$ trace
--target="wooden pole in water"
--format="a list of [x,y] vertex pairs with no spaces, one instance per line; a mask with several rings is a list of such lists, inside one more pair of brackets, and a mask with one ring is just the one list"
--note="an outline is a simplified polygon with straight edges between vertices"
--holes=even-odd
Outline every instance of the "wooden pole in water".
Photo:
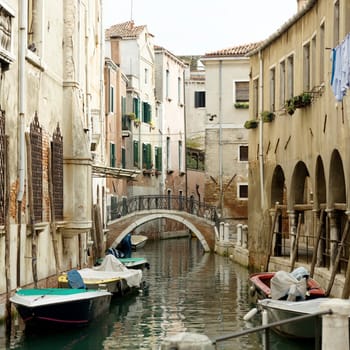
[[317,259],[317,254],[322,230],[324,213],[325,213],[324,209],[322,209],[320,215],[316,237],[316,243],[314,247],[313,253],[311,266],[310,271],[310,277],[313,277],[314,273],[314,271]]
[[290,270],[292,271],[294,268],[295,263],[297,254],[299,237],[300,236],[301,224],[301,215],[299,212],[298,218],[298,222],[296,235],[295,239],[293,243],[292,249],[291,266]]
[[347,219],[345,227],[342,234],[342,238],[340,243],[338,246],[338,248],[336,258],[333,267],[330,280],[326,291],[326,296],[329,296],[330,292],[332,288],[337,270],[339,265],[341,253],[343,247],[348,234],[349,228],[349,219]]
[[280,212],[278,208],[278,201],[275,205],[275,213],[273,223],[270,230],[269,234],[268,243],[268,251],[264,268],[264,271],[268,271],[268,267],[272,251],[273,237],[275,227],[277,219],[277,218],[280,214]]
[[30,227],[32,238],[32,271],[33,277],[34,287],[37,288],[37,244],[36,239],[35,222],[34,207],[33,203],[32,172],[32,166],[31,147],[30,136],[28,132],[25,135],[26,140],[27,154],[27,171],[28,193],[29,214],[30,220]]

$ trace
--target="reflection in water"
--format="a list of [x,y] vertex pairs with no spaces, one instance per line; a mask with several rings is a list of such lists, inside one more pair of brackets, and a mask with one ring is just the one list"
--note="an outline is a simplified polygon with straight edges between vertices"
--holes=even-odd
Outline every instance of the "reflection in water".
[[[145,292],[125,299],[113,300],[110,308],[110,312],[85,328],[57,332],[45,333],[19,330],[11,339],[11,349],[60,349],[69,350],[82,349],[86,350],[107,349],[121,349],[126,350],[145,349],[149,350],[158,349],[163,339],[179,332],[193,332],[207,335],[211,339],[226,334],[230,334],[248,327],[252,327],[260,322],[259,317],[249,323],[243,321],[243,317],[251,308],[248,299],[248,271],[227,258],[204,253],[197,239],[179,239],[156,241],[149,240],[143,249],[133,253],[133,256],[146,257],[150,264],[150,270],[145,270],[145,278],[150,288]],[[217,349],[262,349],[261,334],[252,334],[239,338],[217,343]],[[300,344],[288,343],[276,337],[272,337],[274,343],[270,348],[291,350],[301,349]]]

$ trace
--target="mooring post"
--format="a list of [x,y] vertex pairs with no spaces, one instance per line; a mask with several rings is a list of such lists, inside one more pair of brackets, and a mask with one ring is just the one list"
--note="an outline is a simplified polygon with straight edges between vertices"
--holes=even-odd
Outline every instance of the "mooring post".
[[349,350],[349,324],[350,304],[350,300],[340,299],[334,298],[326,301],[320,304],[320,311],[332,310],[332,314],[323,315],[322,320],[322,350]]
[[186,332],[182,332],[177,334],[170,336],[164,339],[161,345],[161,350],[213,350],[215,349],[211,340],[205,335],[193,333]]

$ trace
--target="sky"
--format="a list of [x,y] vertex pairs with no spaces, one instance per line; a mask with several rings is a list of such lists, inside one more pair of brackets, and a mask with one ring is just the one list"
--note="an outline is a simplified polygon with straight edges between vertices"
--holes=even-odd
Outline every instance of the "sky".
[[176,55],[199,55],[244,44],[256,42],[266,39],[275,32],[289,19],[297,12],[297,0],[103,0],[104,18],[104,27],[107,28],[114,24],[125,22],[133,19],[136,25],[147,25],[148,31],[154,35],[154,44],[164,48]]

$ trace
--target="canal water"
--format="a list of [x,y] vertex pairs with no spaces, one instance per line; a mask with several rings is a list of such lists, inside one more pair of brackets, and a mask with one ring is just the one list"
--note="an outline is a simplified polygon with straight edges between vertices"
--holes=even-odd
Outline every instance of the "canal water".
[[[182,238],[180,239],[148,241],[145,247],[133,253],[133,257],[147,257],[151,268],[143,273],[148,284],[148,289],[135,295],[122,299],[113,300],[109,313],[84,328],[60,331],[26,331],[17,326],[6,349],[65,350],[93,350],[106,349],[135,350],[139,349],[158,350],[163,339],[179,332],[192,332],[206,335],[211,339],[260,325],[260,318],[258,314],[249,322],[243,321],[243,317],[253,306],[248,301],[248,270],[233,262],[228,258],[204,252],[197,239]],[[227,340],[216,343],[216,349],[264,349],[261,332]],[[305,349],[313,349],[313,344],[300,343],[286,340],[272,334],[270,349],[296,350]]]

